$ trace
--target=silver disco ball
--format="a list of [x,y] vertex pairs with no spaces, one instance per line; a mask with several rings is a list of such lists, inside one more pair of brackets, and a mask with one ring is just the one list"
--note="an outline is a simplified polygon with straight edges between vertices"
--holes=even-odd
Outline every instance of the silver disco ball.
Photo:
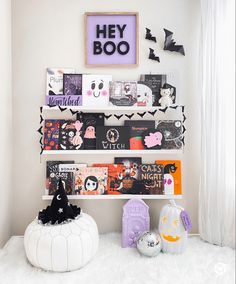
[[137,248],[140,253],[146,256],[153,257],[158,255],[161,250],[161,239],[159,235],[153,232],[146,232],[140,236],[137,242]]

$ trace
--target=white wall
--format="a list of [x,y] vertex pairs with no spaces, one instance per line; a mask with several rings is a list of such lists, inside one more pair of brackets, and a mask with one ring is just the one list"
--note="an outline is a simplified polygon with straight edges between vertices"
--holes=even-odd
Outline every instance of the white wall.
[[11,214],[10,206],[12,169],[11,161],[12,141],[12,105],[11,82],[11,0],[1,0],[0,4],[0,76],[1,87],[0,88],[0,158],[1,156],[0,165],[0,204],[0,248],[10,236]]
[[[39,107],[44,103],[45,89],[45,67],[77,67],[82,72],[105,73],[112,74],[114,79],[138,79],[140,73],[177,71],[179,77],[178,100],[186,105],[188,130],[186,140],[187,144],[183,160],[183,180],[184,198],[181,202],[190,213],[193,223],[193,232],[197,232],[197,224],[199,161],[199,118],[197,108],[199,103],[198,96],[197,70],[198,40],[200,13],[198,0],[133,0],[101,1],[93,0],[88,1],[80,0],[43,0],[39,1],[29,0],[13,1],[13,57],[14,63],[13,84],[14,136],[14,189],[13,234],[22,234],[26,226],[47,203],[40,199],[43,193],[45,170],[45,160],[40,163],[38,137],[36,131],[39,126]],[[140,15],[140,67],[133,69],[88,69],[84,68],[83,29],[83,13],[91,11],[138,11]],[[84,211],[92,215],[98,224],[100,232],[104,232],[121,229],[121,218],[123,201],[104,201],[83,201],[79,202]],[[164,38],[163,27],[174,31],[176,40],[184,45],[187,52],[185,57],[162,51],[161,44]],[[147,59],[148,47],[152,44],[144,39],[145,27],[150,27],[159,40],[155,48],[161,59],[161,63],[152,62]],[[147,202],[151,208],[152,226],[156,225],[160,208],[166,202],[157,200]],[[113,157],[102,157],[100,161],[111,162]],[[89,157],[85,160],[76,160],[80,162],[93,162]],[[147,155],[143,160],[151,161]]]

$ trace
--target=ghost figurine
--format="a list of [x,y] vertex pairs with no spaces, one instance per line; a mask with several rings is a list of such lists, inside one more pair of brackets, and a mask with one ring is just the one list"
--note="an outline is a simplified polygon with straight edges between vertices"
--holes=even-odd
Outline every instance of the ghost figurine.
[[160,94],[161,98],[159,100],[159,104],[160,104],[162,108],[169,107],[174,103],[175,97],[174,93],[175,89],[174,87],[169,84],[165,83],[161,89],[160,90]]
[[164,180],[163,178],[164,187],[164,191],[165,195],[173,195],[174,193],[174,179],[172,175],[170,174],[164,174]]
[[152,90],[147,86],[143,84],[137,84],[137,106],[150,107],[152,106]]

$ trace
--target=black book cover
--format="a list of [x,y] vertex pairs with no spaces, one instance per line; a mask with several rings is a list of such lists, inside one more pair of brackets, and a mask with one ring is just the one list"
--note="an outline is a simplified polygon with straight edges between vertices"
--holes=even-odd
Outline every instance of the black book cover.
[[62,150],[78,150],[83,148],[83,144],[82,131],[83,124],[78,120],[74,121],[70,120],[61,120],[60,122],[59,141],[59,149]]
[[121,126],[97,126],[96,137],[97,137],[96,142],[97,149],[110,150],[122,150],[129,149],[129,133],[130,128],[129,127]]
[[140,180],[143,181],[144,184],[146,189],[149,193],[150,194],[156,194],[160,195],[164,194],[163,185],[164,166],[159,164],[142,164],[140,167]]
[[44,128],[43,133],[44,131],[44,150],[58,150],[59,148],[59,135],[60,121],[58,120],[50,120],[46,119],[45,121]]
[[59,169],[59,165],[62,164],[74,164],[74,161],[47,161],[46,168],[46,188],[48,191],[49,195],[53,195],[57,189],[57,186],[60,178],[61,178],[64,185],[65,190],[68,195],[72,194],[74,185],[73,181],[74,177],[72,172],[60,172]]
[[155,128],[155,120],[126,120],[125,122],[124,120],[124,125],[130,127],[130,149],[133,150],[140,150],[145,149],[145,148],[142,141],[142,136],[143,132],[149,129]]
[[183,145],[182,140],[183,135],[182,132],[182,124],[181,120],[159,120],[157,126],[157,130],[161,131],[163,133],[164,137],[163,143],[162,145],[162,149],[181,149]]
[[110,84],[110,95],[109,100],[112,105],[121,106],[133,106],[137,101],[137,82],[135,81],[111,81]]
[[139,168],[142,163],[142,158],[140,157],[115,157],[114,161],[116,165],[117,164],[121,164],[124,165],[125,168],[122,175],[122,187],[120,190],[121,193],[126,194],[130,194],[131,192],[134,194],[135,194],[134,189],[135,181],[138,180],[140,175]]
[[153,99],[153,106],[160,106],[159,102],[160,96],[160,88],[166,83],[167,77],[166,75],[162,74],[143,74],[145,75],[141,75],[141,81],[147,81],[152,91]]
[[83,124],[83,135],[84,149],[90,150],[95,149],[96,149],[96,127],[99,126],[104,126],[104,113],[81,113],[77,114],[77,119],[81,121]]

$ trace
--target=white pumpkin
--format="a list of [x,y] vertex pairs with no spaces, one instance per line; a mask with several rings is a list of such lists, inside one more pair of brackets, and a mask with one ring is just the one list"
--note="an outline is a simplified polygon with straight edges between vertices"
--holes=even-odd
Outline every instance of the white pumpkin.
[[172,253],[176,254],[181,253],[185,250],[187,243],[187,238],[188,234],[183,225],[180,215],[182,210],[185,210],[181,207],[176,205],[174,201],[170,201],[170,203],[164,206],[161,211],[159,221],[159,233],[161,237],[162,241],[162,251],[168,253]]
[[83,212],[79,218],[68,223],[48,226],[40,224],[36,219],[31,223],[28,226],[25,232],[24,239],[24,245],[27,258],[32,265],[49,271],[62,272],[75,270],[80,268],[87,264],[94,256],[98,248],[99,239],[97,226],[92,217],[84,213]]

